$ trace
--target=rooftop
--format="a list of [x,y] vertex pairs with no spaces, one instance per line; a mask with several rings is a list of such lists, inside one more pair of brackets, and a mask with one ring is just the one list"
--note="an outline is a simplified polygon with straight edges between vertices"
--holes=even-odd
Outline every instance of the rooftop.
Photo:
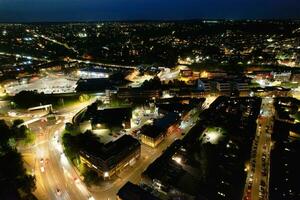
[[141,145],[140,144],[138,140],[129,135],[123,135],[123,136],[118,139],[119,140],[109,142],[109,143],[104,144],[102,143],[98,140],[90,140],[86,143],[85,148],[83,150],[87,155],[92,156],[97,159],[101,159],[103,161],[107,160],[112,157],[117,156],[118,158],[122,158],[137,147]]
[[154,196],[149,192],[143,189],[137,185],[134,184],[130,182],[127,182],[118,192],[117,194],[119,198],[120,198],[123,200],[159,200],[158,198]]

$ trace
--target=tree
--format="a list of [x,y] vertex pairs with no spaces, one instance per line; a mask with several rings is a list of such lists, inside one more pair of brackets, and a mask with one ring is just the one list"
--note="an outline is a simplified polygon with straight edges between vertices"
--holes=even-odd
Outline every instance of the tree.
[[23,143],[25,144],[29,144],[33,142],[35,139],[35,134],[31,131],[25,126],[24,125],[19,127],[18,126],[23,123],[24,123],[24,120],[20,119],[17,119],[13,121],[12,129],[13,137],[15,140],[19,140]]
[[30,175],[26,175],[21,179],[20,180],[20,186],[19,186],[22,190],[25,193],[29,193],[33,192],[36,188],[35,181],[36,183],[36,178],[34,176]]
[[89,185],[96,184],[98,182],[99,182],[100,179],[97,173],[96,171],[95,173],[95,171],[88,168],[85,168],[85,171],[83,173],[84,178],[84,182]]
[[0,131],[1,129],[0,136],[0,148],[1,146],[0,150],[1,152],[1,148],[5,149],[8,148],[8,143],[9,139],[12,135],[10,130],[8,126],[4,120],[0,120]]
[[73,161],[79,157],[79,153],[78,155],[79,150],[76,138],[76,136],[73,136],[69,133],[65,133],[62,138],[63,145],[64,147],[64,151],[66,155],[67,155],[69,159]]

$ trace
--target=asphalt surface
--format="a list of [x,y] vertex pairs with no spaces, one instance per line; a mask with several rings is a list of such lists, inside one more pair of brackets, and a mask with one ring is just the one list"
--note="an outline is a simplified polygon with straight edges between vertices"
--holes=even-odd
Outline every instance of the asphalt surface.
[[250,166],[248,169],[247,179],[246,181],[243,199],[260,200],[268,200],[269,182],[270,157],[271,145],[271,135],[273,127],[273,120],[274,112],[273,103],[273,99],[269,98],[263,98],[262,103],[261,109],[261,113],[257,121],[258,125],[255,140],[254,138],[251,155]]
[[[40,130],[37,134],[35,144],[27,148],[21,149],[22,154],[32,158],[27,160],[32,160],[33,163],[26,163],[27,168],[36,176],[36,184],[37,188],[34,194],[36,195],[38,199],[69,199],[73,200],[88,199],[90,197],[101,200],[109,200],[116,199],[116,195],[119,189],[128,181],[135,183],[139,183],[141,179],[141,175],[152,162],[162,154],[162,152],[176,140],[181,138],[195,125],[198,118],[197,112],[191,112],[189,119],[182,128],[172,134],[168,134],[162,143],[157,148],[152,148],[142,144],[141,157],[133,166],[130,166],[125,169],[113,180],[103,182],[101,185],[87,188],[81,180],[77,169],[63,156],[60,138],[65,122],[71,121],[73,116],[80,110],[91,103],[91,101],[74,106],[58,110],[59,118],[53,125],[46,125],[39,121],[29,125],[29,127]],[[206,103],[207,107],[212,102],[211,98],[210,101]]]

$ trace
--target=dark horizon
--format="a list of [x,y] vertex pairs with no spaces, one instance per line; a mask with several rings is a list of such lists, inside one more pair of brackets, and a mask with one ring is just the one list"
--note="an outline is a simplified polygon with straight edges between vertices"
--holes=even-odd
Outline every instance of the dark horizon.
[[202,19],[228,19],[226,20],[255,19],[259,20],[262,19],[300,19],[300,2],[296,0],[267,0],[263,1],[257,0],[246,0],[242,3],[237,0],[204,0],[200,1],[194,0],[174,0],[170,2],[166,0],[146,0],[142,1],[136,0],[116,0],[112,1],[104,0],[99,1],[95,0],[84,1],[80,0],[25,0],[2,0],[0,3],[0,22],[71,22],[78,21],[82,22],[91,21],[129,21],[162,20],[166,21],[179,20]]
[[293,18],[279,19],[273,18],[258,19],[260,18],[254,19],[234,19],[218,18],[220,19],[209,18],[179,19],[140,19],[124,20],[126,19],[120,20],[76,20],[56,21],[1,21],[0,19],[0,24],[57,24],[78,23],[128,23],[150,23],[155,22],[153,23],[166,22],[202,22],[209,21],[214,22],[212,21],[225,22],[242,22],[246,21],[253,22],[272,22],[270,21],[279,22],[300,22],[300,17],[298,18]]

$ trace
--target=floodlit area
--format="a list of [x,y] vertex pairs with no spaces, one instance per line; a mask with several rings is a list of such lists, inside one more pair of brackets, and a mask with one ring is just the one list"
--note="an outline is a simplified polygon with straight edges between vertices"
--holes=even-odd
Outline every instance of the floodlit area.
[[281,86],[282,82],[280,81],[273,81],[266,79],[258,79],[254,81],[258,84],[259,84],[260,87],[264,88],[270,86]]
[[100,129],[98,130],[93,130],[92,132],[100,138],[101,143],[104,143],[105,144],[115,140],[124,134],[117,132],[118,133],[113,133],[108,129]]
[[178,69],[172,70],[169,68],[165,68],[158,74],[158,78],[159,77],[161,81],[168,81],[172,80],[177,79],[179,78],[180,70]]
[[295,98],[299,100],[300,100],[300,86],[296,88],[291,90],[291,95]]
[[6,91],[8,95],[14,95],[20,92],[25,90],[30,91],[36,91],[40,93],[42,92],[46,94],[50,94],[55,93],[53,94],[66,93],[71,93],[75,92],[75,91],[77,80],[67,78],[66,76],[53,77],[48,76],[46,77],[32,79],[29,81],[14,81],[10,83],[9,83],[4,86]]
[[0,85],[0,97],[5,96],[6,95],[5,88],[4,87]]
[[215,127],[211,128],[207,128],[204,132],[201,138],[202,139],[202,143],[208,143],[208,142],[212,144],[218,144],[220,140],[224,137],[224,133],[225,133],[223,129],[218,127]]
[[143,75],[134,75],[130,76],[128,80],[130,80],[132,83],[129,84],[130,87],[140,87],[143,83],[144,81],[149,80],[153,78],[153,77],[154,76],[145,74]]
[[156,107],[151,108],[149,107],[138,107],[134,109],[132,113],[131,126],[132,128],[130,129],[136,129],[144,125],[145,124],[151,124],[155,118],[159,118],[158,111]]

